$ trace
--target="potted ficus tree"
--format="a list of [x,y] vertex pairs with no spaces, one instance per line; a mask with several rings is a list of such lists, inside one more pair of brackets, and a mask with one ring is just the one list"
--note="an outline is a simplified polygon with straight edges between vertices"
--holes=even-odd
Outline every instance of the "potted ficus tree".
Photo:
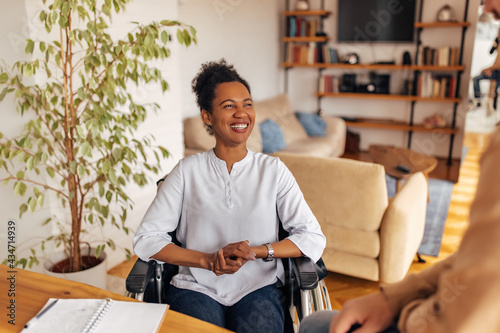
[[[51,193],[66,211],[62,218],[54,217],[44,223],[54,222],[60,227],[60,233],[43,241],[41,245],[43,249],[47,240],[63,247],[67,257],[67,266],[63,270],[77,272],[87,268],[82,259],[82,250],[86,247],[81,234],[98,225],[112,225],[127,233],[127,211],[134,206],[125,188],[130,184],[146,185],[149,172],[157,173],[160,160],[168,156],[167,148],[155,145],[151,137],[137,138],[135,134],[138,127],[145,119],[148,112],[160,108],[156,103],[137,103],[129,92],[130,85],[159,84],[164,92],[169,87],[161,72],[150,63],[170,57],[171,34],[175,36],[178,42],[187,46],[196,41],[196,29],[176,21],[166,20],[145,25],[134,23],[135,28],[120,39],[112,38],[109,33],[112,15],[123,12],[129,0],[42,0],[45,9],[39,12],[38,18],[47,31],[48,40],[27,40],[25,51],[31,55],[31,60],[16,62],[12,68],[2,67],[0,71],[0,101],[8,94],[14,94],[17,110],[26,120],[23,131],[14,137],[7,137],[0,133],[0,180],[13,186],[14,193],[24,197],[20,208],[20,215],[43,206],[46,197]],[[115,243],[110,239],[102,239],[90,256],[97,258],[106,246],[113,248]],[[25,267],[38,263],[37,252],[33,249],[30,258],[19,258],[18,263]]]

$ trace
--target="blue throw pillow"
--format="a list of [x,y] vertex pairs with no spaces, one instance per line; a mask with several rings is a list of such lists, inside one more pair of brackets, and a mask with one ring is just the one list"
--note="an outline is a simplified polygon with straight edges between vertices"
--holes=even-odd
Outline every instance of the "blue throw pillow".
[[286,146],[283,133],[279,125],[274,121],[270,119],[267,119],[259,125],[262,137],[263,151],[265,153],[272,153],[278,151],[282,149]]
[[326,129],[327,125],[325,121],[319,116],[315,114],[303,112],[296,112],[295,114],[307,133],[311,137],[322,137],[326,136]]

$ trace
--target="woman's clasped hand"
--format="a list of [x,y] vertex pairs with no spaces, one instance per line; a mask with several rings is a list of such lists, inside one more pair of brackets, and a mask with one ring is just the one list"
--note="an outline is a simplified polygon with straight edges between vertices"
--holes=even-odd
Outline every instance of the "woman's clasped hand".
[[207,265],[209,270],[213,271],[218,276],[225,274],[232,274],[238,271],[247,261],[256,259],[256,255],[249,245],[249,240],[229,244],[215,252],[210,254]]

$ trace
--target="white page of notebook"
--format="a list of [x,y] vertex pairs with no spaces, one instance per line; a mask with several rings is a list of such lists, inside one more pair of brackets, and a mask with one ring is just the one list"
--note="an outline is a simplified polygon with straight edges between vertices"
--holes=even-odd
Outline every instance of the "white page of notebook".
[[[97,326],[96,333],[108,333],[112,332],[129,333],[135,333],[139,332],[149,333],[156,332],[168,308],[168,304],[159,304],[138,302],[112,301],[109,308]],[[40,317],[38,321],[28,328],[21,331],[24,333],[43,333],[47,332],[54,333],[70,333],[81,332],[105,300],[99,299],[60,299],[50,310]],[[50,299],[43,308],[52,303],[56,299]]]
[[165,312],[168,306],[167,304],[145,303],[133,302],[113,301],[111,306],[97,327],[96,333],[108,333],[112,332],[129,333],[143,333],[156,332],[163,318]]
[[[34,323],[22,331],[24,333],[36,332],[43,333],[47,332],[56,333],[77,332],[81,332],[85,325],[92,317],[104,300],[88,299],[60,299],[58,302]],[[44,308],[56,300],[52,298],[45,304]]]

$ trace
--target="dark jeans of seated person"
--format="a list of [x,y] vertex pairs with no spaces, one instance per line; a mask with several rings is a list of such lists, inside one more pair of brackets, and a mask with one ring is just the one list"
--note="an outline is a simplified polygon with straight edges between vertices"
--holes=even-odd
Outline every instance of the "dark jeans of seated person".
[[[329,329],[330,323],[332,319],[339,311],[319,311],[312,314],[305,318],[301,323],[299,333],[329,333]],[[400,333],[395,324],[385,330],[379,333]],[[357,328],[359,328],[359,325],[352,325],[350,332],[356,332]]]
[[267,286],[257,290],[247,295],[231,307],[222,305],[207,295],[194,291],[177,288],[171,285],[166,296],[166,302],[170,305],[170,309],[203,320],[239,333],[254,332],[279,333],[283,333],[284,325],[284,313],[283,302],[285,298],[279,288],[274,285]]

